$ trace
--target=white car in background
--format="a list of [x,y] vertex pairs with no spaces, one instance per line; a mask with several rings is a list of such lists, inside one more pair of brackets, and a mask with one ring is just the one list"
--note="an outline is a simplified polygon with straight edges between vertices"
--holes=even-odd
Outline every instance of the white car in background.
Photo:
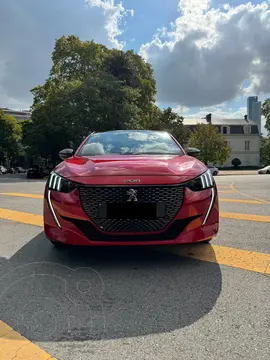
[[219,171],[220,170],[216,167],[211,165],[209,165],[207,166],[213,176],[214,176],[218,175]]
[[0,175],[8,173],[7,172],[7,170],[4,166],[0,165]]
[[258,174],[270,174],[270,165],[267,165],[269,166],[265,166],[264,168],[258,170]]

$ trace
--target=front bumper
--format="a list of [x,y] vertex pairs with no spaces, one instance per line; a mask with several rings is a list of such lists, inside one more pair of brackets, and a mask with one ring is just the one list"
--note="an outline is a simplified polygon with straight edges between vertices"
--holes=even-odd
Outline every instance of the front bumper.
[[78,189],[68,194],[45,190],[44,203],[44,230],[47,237],[51,240],[72,245],[91,246],[144,245],[175,244],[193,243],[207,240],[216,236],[219,228],[219,206],[216,185],[213,189],[209,189],[198,192],[194,192],[185,187],[184,192],[184,199],[180,210],[168,226],[161,231],[157,232],[129,233],[115,233],[103,231],[94,224],[86,214],[81,205]]

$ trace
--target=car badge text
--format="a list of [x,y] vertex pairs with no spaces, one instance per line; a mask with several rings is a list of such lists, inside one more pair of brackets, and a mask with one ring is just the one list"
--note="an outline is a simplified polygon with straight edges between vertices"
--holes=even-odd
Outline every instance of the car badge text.
[[140,181],[140,179],[125,179],[124,182],[127,183],[139,183]]
[[126,201],[131,202],[136,202],[138,201],[137,194],[137,190],[133,189],[129,189],[126,194],[129,196],[128,200]]

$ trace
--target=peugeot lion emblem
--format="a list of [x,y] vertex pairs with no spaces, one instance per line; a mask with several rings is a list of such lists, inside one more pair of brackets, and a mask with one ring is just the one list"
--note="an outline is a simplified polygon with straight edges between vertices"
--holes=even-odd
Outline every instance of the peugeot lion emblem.
[[131,202],[136,202],[138,201],[137,194],[137,190],[133,189],[129,189],[126,194],[129,196],[128,200],[126,201]]

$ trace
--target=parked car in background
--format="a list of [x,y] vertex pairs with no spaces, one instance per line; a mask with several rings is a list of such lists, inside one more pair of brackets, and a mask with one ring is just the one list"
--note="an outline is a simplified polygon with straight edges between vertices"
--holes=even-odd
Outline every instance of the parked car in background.
[[53,169],[53,167],[52,167],[46,166],[48,167],[43,168],[43,173],[44,175],[42,176],[49,176],[51,172]]
[[26,170],[21,167],[16,167],[15,169],[16,173],[26,173]]
[[14,168],[8,168],[7,170],[7,174],[15,174],[16,172]]
[[258,174],[270,174],[270,165],[267,165],[269,166],[265,166],[264,168],[258,170]]
[[6,174],[7,172],[7,170],[4,166],[0,165],[0,175]]
[[213,176],[214,176],[218,175],[219,171],[220,170],[216,167],[211,165],[209,165],[207,166]]
[[44,172],[42,168],[38,165],[34,165],[28,169],[27,174],[27,178],[43,178],[44,176]]

